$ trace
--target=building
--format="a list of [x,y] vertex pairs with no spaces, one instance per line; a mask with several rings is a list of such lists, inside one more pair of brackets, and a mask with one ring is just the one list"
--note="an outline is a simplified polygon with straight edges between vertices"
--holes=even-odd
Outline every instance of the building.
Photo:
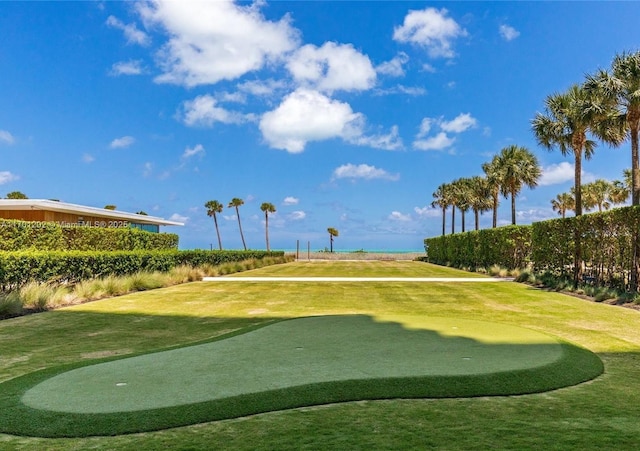
[[26,199],[0,199],[0,219],[20,220],[34,222],[53,222],[65,226],[77,226],[108,227],[116,228],[123,227],[133,227],[148,231],[158,233],[160,226],[183,226],[183,223],[167,220],[157,217],[100,208],[90,207],[50,200]]

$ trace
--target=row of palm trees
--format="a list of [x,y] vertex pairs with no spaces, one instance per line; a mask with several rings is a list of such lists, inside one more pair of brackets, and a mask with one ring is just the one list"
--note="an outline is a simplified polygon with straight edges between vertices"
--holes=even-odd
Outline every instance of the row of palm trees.
[[[222,213],[224,206],[218,200],[210,200],[204,205],[207,210],[207,215],[213,217],[215,226],[219,248],[221,250],[223,249],[217,219],[217,214]],[[277,212],[273,203],[263,202],[260,207],[261,211],[265,213],[265,227],[266,245],[267,251],[270,251],[268,224],[269,214]],[[239,198],[233,198],[226,207],[229,208],[235,208],[240,234],[244,249],[246,252],[247,248],[242,228],[239,211],[240,206],[244,205],[244,201]]]
[[[624,204],[628,199],[631,191],[630,185],[617,180],[611,182],[603,179],[599,179],[593,182],[585,184],[581,186],[582,198],[582,205],[585,210],[589,211],[597,208],[599,212],[610,209],[613,205]],[[558,194],[551,202],[553,210],[558,212],[559,215],[565,218],[567,212],[576,210],[575,191],[573,187],[570,192]]]
[[434,199],[431,206],[442,210],[442,236],[446,231],[446,210],[452,206],[451,233],[455,233],[455,215],[456,207],[461,213],[461,222],[462,232],[465,232],[465,213],[469,210],[474,211],[475,229],[479,229],[479,214],[493,209],[493,228],[497,227],[497,211],[501,194],[506,198],[511,197],[512,224],[516,225],[516,213],[515,200],[524,185],[534,189],[541,174],[541,169],[537,159],[526,147],[511,145],[504,148],[488,162],[482,165],[485,176],[476,176],[468,178],[459,178],[450,183],[441,184],[433,194]]
[[[584,83],[572,85],[566,92],[549,95],[545,100],[545,112],[536,114],[531,125],[538,144],[549,150],[557,149],[564,155],[572,155],[574,159],[574,185],[571,195],[573,199],[572,209],[577,217],[592,205],[590,199],[583,199],[582,160],[592,158],[597,144],[596,139],[612,147],[618,147],[629,138],[631,142],[631,168],[628,174],[632,205],[640,205],[640,51],[615,55],[610,70],[601,69],[597,73],[586,76]],[[432,206],[441,208],[443,213],[443,235],[445,231],[445,211],[452,206],[452,234],[455,226],[455,208],[462,212],[463,232],[465,211],[472,208],[476,213],[488,210],[483,190],[478,184],[487,183],[491,192],[493,215],[493,227],[497,227],[497,209],[500,193],[506,197],[511,196],[512,224],[516,223],[515,198],[523,186],[535,187],[541,172],[536,159],[525,147],[509,146],[482,167],[486,175],[484,183],[475,178],[458,180],[440,185],[433,196]],[[523,160],[521,165],[517,165],[512,159],[517,153]],[[564,202],[568,200],[564,198],[553,201]],[[604,209],[604,203],[594,204]]]

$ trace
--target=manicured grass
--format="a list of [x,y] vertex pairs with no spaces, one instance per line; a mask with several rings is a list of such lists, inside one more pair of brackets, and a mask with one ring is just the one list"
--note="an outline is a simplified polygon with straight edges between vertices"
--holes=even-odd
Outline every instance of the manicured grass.
[[413,316],[374,318],[362,315],[307,317],[278,322],[241,334],[207,343],[69,369],[52,370],[33,373],[0,385],[0,430],[17,434],[51,437],[66,436],[106,435],[154,430],[287,408],[366,399],[449,397],[512,395],[537,392],[577,384],[602,374],[602,363],[594,354],[537,332],[503,324],[459,319]]
[[[266,285],[255,283],[229,286],[195,283],[95,302],[57,311],[0,322],[0,380],[7,380],[36,370],[106,356],[146,352],[196,342],[275,319],[322,314],[407,315],[429,315],[491,321],[529,328],[566,340],[596,352],[605,363],[605,374],[592,382],[547,393],[522,396],[463,399],[365,401],[290,410],[142,434],[76,439],[40,439],[0,435],[0,449],[209,449],[213,447],[228,449],[583,449],[635,449],[640,437],[640,315],[634,311],[598,304],[513,283],[491,284],[346,283],[297,285],[283,282]],[[378,266],[362,276],[380,275]],[[268,275],[256,270],[252,275]]]

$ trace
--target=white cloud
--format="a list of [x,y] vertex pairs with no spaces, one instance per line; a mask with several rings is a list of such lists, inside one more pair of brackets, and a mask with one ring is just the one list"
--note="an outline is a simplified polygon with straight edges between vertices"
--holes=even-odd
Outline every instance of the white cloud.
[[124,137],[114,139],[110,144],[110,148],[114,149],[119,148],[126,148],[130,146],[134,143],[135,143],[135,138],[131,136],[122,136]]
[[451,121],[444,121],[440,123],[441,129],[446,132],[461,133],[477,125],[477,120],[468,113],[464,113],[459,115]]
[[[419,131],[413,144],[414,148],[420,150],[442,150],[452,146],[455,141],[455,137],[450,137],[447,133],[462,133],[473,127],[477,126],[477,120],[468,113],[462,113],[450,121],[446,121],[441,118],[423,118],[419,127]],[[433,129],[436,125],[441,131],[434,136],[426,137]]]
[[0,143],[4,143],[10,145],[14,144],[15,143],[15,139],[11,133],[5,130],[0,130]]
[[146,162],[143,166],[143,175],[144,177],[148,177],[152,175],[153,171],[153,164],[150,162]]
[[183,107],[182,120],[188,126],[211,126],[217,122],[228,124],[236,124],[244,122],[247,119],[242,115],[217,106],[217,101],[210,95],[204,95],[196,97],[192,100],[183,102]]
[[521,33],[514,28],[508,25],[504,24],[502,24],[499,28],[499,32],[502,37],[507,41],[510,41],[516,39],[520,34]]
[[377,89],[375,92],[376,95],[405,94],[411,96],[422,96],[427,94],[427,89],[420,87],[413,87],[401,85],[397,85],[391,88],[381,89]]
[[517,223],[524,223],[524,224],[552,219],[557,217],[557,214],[550,209],[540,209],[518,210],[516,212],[516,216],[518,219]]
[[187,147],[182,155],[182,159],[187,159],[200,154],[200,155],[204,155],[205,153],[204,147],[200,144],[198,144],[192,148]]
[[298,49],[291,57],[287,63],[287,67],[296,82],[303,86],[321,91],[331,92],[337,90],[366,90],[372,88],[376,80],[376,73],[368,57],[360,53],[350,44],[337,44],[333,42],[327,42],[320,47],[308,44]]
[[440,217],[442,214],[440,209],[437,209],[430,206],[427,206],[423,207],[414,207],[414,210],[419,217],[424,217],[429,218],[436,217]]
[[175,213],[170,216],[169,220],[179,222],[186,223],[189,219],[189,217],[187,216],[183,216],[177,213]]
[[1,185],[15,181],[19,180],[19,176],[16,175],[8,171],[0,171],[0,185]]
[[289,206],[290,205],[296,205],[299,203],[299,199],[291,196],[287,196],[283,201],[283,205]]
[[138,29],[135,24],[126,24],[121,21],[113,16],[109,16],[106,23],[110,26],[114,28],[120,29],[124,34],[129,44],[136,44],[146,46],[150,44],[150,39],[148,35],[144,32]]
[[411,216],[409,215],[401,214],[403,213],[397,211],[393,211],[387,218],[391,220],[394,221],[407,222],[412,220]]
[[277,91],[285,88],[286,84],[284,81],[270,79],[266,80],[256,80],[244,82],[238,85],[238,90],[257,96],[269,96],[273,94]]
[[412,43],[425,47],[430,57],[434,58],[439,57],[452,58],[455,54],[452,47],[453,42],[456,38],[467,35],[467,32],[462,28],[452,18],[447,17],[448,13],[447,9],[425,8],[427,9],[416,11],[410,11],[405,18],[402,26],[395,27],[393,37],[395,41]]
[[449,147],[455,142],[455,138],[450,138],[445,132],[440,132],[435,136],[424,139],[418,139],[414,141],[413,146],[415,149],[422,150],[441,150]]
[[434,122],[435,121],[431,118],[423,118],[420,125],[419,130],[417,137],[421,138],[427,135],[430,131]]
[[424,65],[423,63],[422,69],[423,71],[431,73],[435,73],[436,71],[435,67],[430,64],[426,63]]
[[339,137],[346,138],[361,135],[362,114],[354,113],[348,104],[333,100],[316,91],[304,89],[298,89],[286,97],[276,109],[266,113],[262,117],[259,126],[264,138],[271,147],[285,150],[291,153],[301,153],[308,142],[324,140]]
[[401,77],[405,75],[405,72],[403,66],[405,64],[410,60],[407,54],[401,51],[396,57],[389,61],[382,63],[376,67],[376,71],[381,74],[390,76]]
[[394,125],[391,129],[390,133],[379,135],[369,135],[371,136],[361,135],[356,137],[352,137],[347,140],[351,143],[362,146],[366,146],[378,149],[387,150],[399,150],[403,148],[403,143],[398,131],[398,127]]
[[92,163],[94,160],[95,162],[95,157],[90,154],[86,153],[85,152],[82,156],[82,161],[85,163]]
[[125,75],[139,75],[143,73],[142,62],[141,60],[131,60],[124,62],[120,62],[113,64],[111,69],[110,74],[114,76]]
[[180,2],[169,0],[154,0],[153,2],[137,3],[137,10],[145,22],[150,25],[160,25],[170,37],[156,57],[164,73],[156,78],[156,82],[178,84],[190,87],[206,84],[213,84],[223,80],[233,80],[249,72],[261,69],[266,63],[280,59],[298,46],[299,32],[290,25],[290,18],[286,16],[278,21],[267,21],[259,10],[266,2],[258,1],[248,4],[236,4],[230,0],[222,0],[207,2]]
[[294,211],[288,215],[288,218],[293,221],[302,220],[306,218],[306,213],[303,211]]
[[562,162],[558,164],[553,164],[542,168],[542,174],[538,182],[540,186],[545,186],[563,183],[574,179],[575,171],[573,165],[567,162]]
[[345,164],[335,169],[333,173],[333,179],[342,179],[342,178],[371,180],[374,179],[384,179],[393,181],[397,181],[399,178],[399,174],[391,174],[384,170],[365,164],[356,165],[352,164]]

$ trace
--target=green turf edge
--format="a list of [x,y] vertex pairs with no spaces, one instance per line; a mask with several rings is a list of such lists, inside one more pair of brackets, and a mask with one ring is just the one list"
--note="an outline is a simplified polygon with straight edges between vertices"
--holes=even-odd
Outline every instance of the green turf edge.
[[548,365],[532,369],[479,375],[388,378],[326,382],[242,395],[224,399],[143,411],[96,414],[63,413],[33,409],[23,404],[20,399],[28,389],[44,380],[69,369],[87,365],[72,365],[35,372],[0,384],[0,432],[7,434],[50,438],[100,436],[109,436],[152,431],[293,408],[361,400],[425,398],[446,398],[520,395],[544,392],[574,385],[594,379],[604,372],[604,365],[598,356],[590,351],[562,341],[563,358]]

